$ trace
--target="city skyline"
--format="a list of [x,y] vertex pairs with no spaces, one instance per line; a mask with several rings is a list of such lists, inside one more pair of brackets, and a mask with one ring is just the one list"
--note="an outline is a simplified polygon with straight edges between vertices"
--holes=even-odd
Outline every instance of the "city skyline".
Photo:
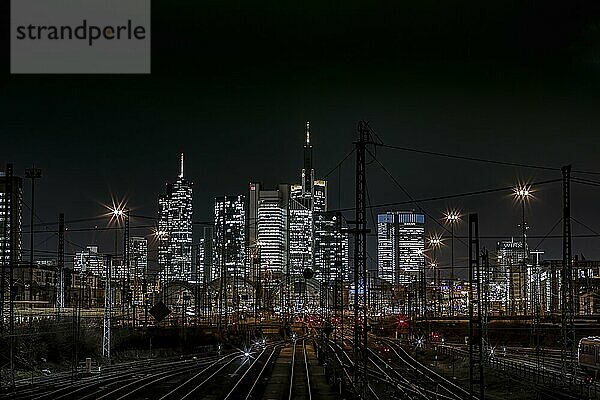
[[[493,248],[493,243],[499,240],[507,240],[520,237],[520,229],[519,227],[521,222],[519,218],[516,217],[517,212],[515,210],[517,209],[508,198],[509,197],[503,196],[503,200],[504,199],[509,212],[513,211],[513,219],[514,225],[512,228],[512,234],[506,234],[502,236],[496,236],[493,238],[488,238],[489,242],[489,248]],[[450,238],[449,231],[444,233],[444,227],[441,226],[439,222],[444,220],[444,213],[440,212],[438,220],[433,222],[429,221],[427,231],[428,233],[440,235],[443,234],[446,240]],[[104,244],[104,248],[110,248],[110,244],[112,241],[112,237],[107,233],[103,234],[102,229],[102,225],[96,224],[94,226],[100,229],[93,235],[96,237],[104,237],[100,240],[93,240],[88,243],[80,243],[85,246],[92,244],[96,246],[99,242]],[[156,235],[156,232],[152,232],[149,226],[144,223],[144,219],[148,217],[142,215],[142,219],[136,219],[135,216],[131,219],[136,222],[132,224],[132,228],[140,230],[140,232],[145,232],[144,236],[150,238],[152,234]],[[389,211],[393,211],[393,209],[398,207],[406,209],[418,209],[419,204],[405,200],[402,203],[407,205],[400,206],[384,207],[375,207],[374,210]],[[209,215],[209,219],[201,221],[199,221],[194,217],[194,224],[202,226],[212,224],[212,220]],[[527,223],[529,224],[531,218],[532,210],[536,204],[527,204]],[[593,232],[590,232],[591,228],[579,227],[580,231],[591,233],[591,238],[589,234],[582,240],[588,240],[593,237]],[[200,239],[198,233],[202,229],[194,229],[194,237],[193,244],[197,244]],[[22,241],[23,247],[23,251],[26,252],[28,251],[28,240],[25,234]],[[545,258],[552,259],[552,250],[553,248],[551,244],[550,246],[544,250],[550,250]],[[457,230],[457,236],[461,236],[464,240],[464,226],[462,232],[459,227]],[[45,225],[38,220],[40,220],[39,215],[36,210],[37,227]],[[540,200],[540,189],[536,187],[532,190],[539,193],[536,193],[537,200]],[[290,186],[290,195],[294,198],[294,186],[292,183]],[[345,169],[352,169],[352,160],[349,160],[348,164]],[[538,235],[533,235],[534,240],[541,238],[541,234],[538,230]],[[342,210],[347,214],[351,212],[348,208],[342,207]],[[24,193],[24,200],[27,204],[27,195],[30,195],[30,193]],[[376,265],[370,262],[370,268],[375,269]],[[444,256],[444,252],[441,252],[441,258],[444,259],[449,257]],[[28,225],[24,219],[23,225],[27,228],[24,229],[27,230]],[[23,185],[25,190],[28,188],[27,182]],[[337,207],[332,207],[332,211],[337,211]],[[315,180],[315,183],[324,182],[324,181]],[[152,260],[151,263],[154,263],[155,257],[151,257]],[[44,254],[43,251],[40,255],[41,258],[43,258]],[[444,204],[455,204],[455,202],[452,203],[444,202]],[[51,225],[55,222],[49,221],[47,222]],[[535,219],[532,225],[535,229]],[[94,231],[93,227],[88,229],[91,231]],[[466,213],[467,212],[463,211],[463,218]],[[585,251],[580,253],[585,256]],[[144,228],[137,228],[137,226],[141,226]],[[450,261],[446,259],[445,262],[447,263]],[[205,197],[209,194],[204,193]],[[557,254],[556,250],[553,254]],[[335,200],[330,201],[335,203]],[[532,203],[536,201],[536,200],[533,200]],[[428,204],[427,202],[422,204]],[[138,209],[135,206],[134,209]],[[37,233],[43,233],[42,231]],[[106,250],[105,253],[109,253]],[[425,207],[429,209],[426,205]],[[193,180],[193,177],[190,179]],[[591,256],[592,258],[595,256]]]
[[[544,205],[543,202],[539,202],[540,199],[544,199],[548,194],[547,187],[537,187],[532,190],[536,193],[536,198],[529,203],[526,210],[528,223],[533,220],[531,227],[534,229],[533,238],[538,240],[549,232],[543,232],[541,228],[536,229],[538,221],[545,225],[549,222],[539,217],[540,213],[534,211],[539,205],[542,209]],[[509,216],[513,218],[508,218],[512,222],[506,232],[499,236],[489,239],[489,248],[493,248],[493,243],[498,240],[504,240],[514,238],[518,238],[520,235],[520,230],[519,226],[521,221],[517,216],[518,212],[517,208],[513,205],[509,197],[502,196],[502,199],[505,204],[501,206]],[[86,243],[79,242],[83,245],[103,243],[105,248],[108,248],[112,240],[109,234],[103,234],[101,229],[92,235],[97,238]],[[440,211],[438,221],[428,221],[428,232],[438,234],[438,235],[443,234],[447,237],[449,237],[449,232],[444,232],[444,228],[438,222],[443,220],[443,212]],[[373,210],[389,211],[393,211],[394,208],[412,209],[414,210],[419,208],[420,204],[404,200],[402,203],[406,205],[387,207],[377,207]],[[555,241],[552,237],[546,244],[548,246],[544,249],[547,250],[546,258],[556,258],[558,255],[558,248],[555,244],[553,247],[551,240]],[[582,233],[587,233],[588,238],[584,238],[577,244],[580,245],[584,241],[588,241],[591,239],[588,234],[593,234],[592,228],[588,228],[581,226],[576,227],[575,229]],[[194,218],[195,224],[208,225],[212,223],[212,219],[210,214],[208,214],[206,219],[201,220],[198,218]],[[142,219],[136,220],[134,216],[133,220],[132,227],[140,226],[147,226],[147,222]],[[137,215],[137,210],[145,207],[140,207],[141,202],[130,199],[128,200],[133,204],[138,206],[132,207]],[[24,185],[24,200],[26,204],[30,193],[26,193],[29,187],[26,181]],[[200,229],[195,229],[193,243],[196,244],[200,238],[199,233]],[[422,203],[426,208],[430,210],[430,216],[435,217],[435,210],[428,206],[429,202]],[[28,248],[28,238],[24,236],[23,241],[23,250],[26,252]],[[346,162],[344,169],[348,170],[352,170],[352,161],[351,159]],[[465,232],[464,227],[457,228],[457,235],[464,237]],[[38,227],[43,225],[40,221],[39,213],[44,211],[36,212],[36,223]],[[150,233],[149,228],[142,228],[140,232],[144,232],[145,236],[149,237]],[[333,199],[330,200],[330,203],[336,203],[336,195],[335,190],[331,190]],[[199,194],[202,198],[212,196],[215,194],[203,193]],[[43,197],[44,193],[43,189],[37,188],[38,192],[37,195]],[[342,205],[342,209],[347,215],[351,212],[348,208]],[[333,180],[334,184],[336,184],[335,173],[332,173],[329,179]],[[445,201],[441,204],[457,204],[457,202],[453,200],[449,202]],[[585,256],[586,252],[586,246],[581,246],[584,248],[579,252]],[[202,213],[202,215],[207,215],[206,210],[197,210],[197,213]],[[293,196],[294,190],[294,185],[291,185],[291,193]],[[335,212],[339,207],[329,207]],[[94,227],[102,228],[101,224],[95,224]],[[594,257],[593,253],[588,253],[588,257]],[[498,198],[492,200],[492,202],[498,203]],[[470,203],[469,199],[465,199],[465,204]],[[27,227],[28,225],[24,219],[23,225]],[[50,220],[48,220],[49,225],[54,223]],[[463,215],[465,215],[467,211],[462,211]],[[26,207],[25,214],[29,211]],[[371,264],[372,269],[376,267]],[[445,258],[442,252],[442,259]],[[289,181],[294,182],[294,178]],[[428,218],[428,220],[434,219],[436,218]],[[190,178],[193,182],[194,177]],[[322,181],[315,180],[315,182],[320,182]],[[150,258],[154,260],[155,256]],[[195,200],[196,204],[199,201]],[[89,203],[94,204],[94,201]],[[486,229],[485,226],[481,229]],[[280,180],[281,183],[284,180]],[[537,229],[537,235],[535,232]],[[497,231],[493,233],[497,234]]]
[[[120,1],[117,13],[114,0],[56,3],[51,0],[11,0],[4,2],[9,60],[0,83],[0,399],[60,398],[153,399],[293,399],[412,400],[565,399],[600,400],[600,93],[600,2],[592,0],[561,2],[403,1],[204,2]],[[131,73],[99,73],[119,63]],[[73,38],[44,36],[51,30],[73,33]],[[38,37],[20,37],[20,31],[38,29]],[[145,35],[118,36],[134,27]]]

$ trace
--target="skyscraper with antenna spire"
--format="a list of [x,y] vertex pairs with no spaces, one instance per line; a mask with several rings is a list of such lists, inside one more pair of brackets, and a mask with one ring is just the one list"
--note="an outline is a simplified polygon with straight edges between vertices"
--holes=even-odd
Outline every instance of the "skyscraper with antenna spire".
[[158,260],[162,281],[171,281],[175,280],[188,281],[192,280],[192,198],[192,183],[184,178],[184,154],[180,152],[180,167],[177,182],[166,184],[166,192],[159,197],[159,224],[157,233],[159,247]]
[[308,120],[306,123],[305,136],[306,136],[304,148],[304,167],[302,170],[302,193],[303,197],[309,198],[313,191],[314,181],[314,172],[312,156],[312,145],[310,142],[310,123]]
[[[290,272],[294,275],[301,275],[306,268],[313,268],[316,279],[323,279],[322,273],[326,268],[323,257],[315,257],[315,253],[318,249],[318,243],[323,243],[324,239],[317,237],[322,230],[316,228],[316,215],[325,215],[327,208],[327,181],[315,179],[315,171],[313,163],[313,147],[311,140],[310,122],[306,122],[305,129],[304,160],[300,184],[291,185],[290,192],[289,213],[290,217],[289,224],[289,254]],[[323,222],[323,217],[318,220]]]

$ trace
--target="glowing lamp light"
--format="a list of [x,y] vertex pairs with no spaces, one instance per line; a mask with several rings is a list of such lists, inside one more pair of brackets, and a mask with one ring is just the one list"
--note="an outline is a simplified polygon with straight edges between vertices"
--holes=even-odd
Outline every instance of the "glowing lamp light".
[[429,239],[429,241],[430,245],[434,247],[440,246],[442,244],[442,240],[438,237],[433,237]]
[[448,223],[453,224],[459,221],[460,219],[460,213],[456,210],[449,210],[451,211],[447,211],[444,215],[445,218]]
[[109,211],[105,214],[102,215],[106,217],[110,217],[109,224],[120,224],[124,219],[128,210],[126,203],[126,199],[122,199],[118,201],[111,197],[111,205],[102,204]]
[[532,190],[530,185],[519,185],[513,189],[513,193],[514,197],[520,200],[524,200],[532,196],[533,191]]

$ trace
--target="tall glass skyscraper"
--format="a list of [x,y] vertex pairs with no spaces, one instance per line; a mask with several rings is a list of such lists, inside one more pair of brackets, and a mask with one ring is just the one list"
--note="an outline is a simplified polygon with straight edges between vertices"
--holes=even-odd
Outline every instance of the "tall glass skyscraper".
[[419,273],[424,267],[424,225],[425,219],[424,215],[408,211],[398,211],[378,215],[378,251],[377,255],[380,278],[394,285],[408,284],[416,281]]
[[341,231],[343,226],[341,213],[337,212],[321,212],[315,214],[315,254],[316,278],[322,282],[331,282],[337,279],[348,280],[349,246],[348,237],[347,233]]
[[12,164],[8,164],[5,171],[0,172],[0,263],[8,266],[10,262],[19,263],[21,256],[21,229],[22,211],[21,207],[22,191],[22,179],[13,175],[13,169]]
[[274,190],[264,190],[259,183],[250,183],[249,194],[248,239],[248,246],[250,253],[248,258],[253,279],[257,279],[258,275],[266,273],[277,276],[286,273],[288,260],[287,253],[288,206],[289,202],[289,185],[281,184]]
[[176,182],[167,184],[165,194],[159,197],[159,228],[158,235],[159,245],[158,262],[161,269],[161,279],[166,280],[179,280],[188,281],[192,280],[192,183],[184,179],[184,157],[182,152],[180,156],[180,173]]
[[302,179],[301,184],[291,185],[289,208],[290,222],[289,220],[290,273],[297,275],[301,274],[305,268],[310,267],[315,270],[317,276],[324,267],[323,258],[318,258],[321,264],[317,264],[315,256],[315,242],[316,238],[315,219],[316,213],[323,213],[327,211],[327,182],[323,180],[315,180],[315,173],[312,156],[313,147],[310,141],[310,123],[306,122],[304,156],[304,164],[301,175]]
[[145,278],[147,273],[148,257],[148,242],[146,238],[142,237],[131,237],[129,241],[130,241],[130,247],[129,251],[130,261],[130,274],[133,279],[141,279]]
[[76,253],[74,259],[74,270],[77,272],[83,272],[104,278],[106,276],[107,270],[105,260],[105,256],[99,253],[98,246],[93,245],[91,246],[87,246],[85,250]]
[[527,243],[524,251],[522,241],[509,240],[497,242],[497,265],[492,277],[494,284],[493,299],[504,304],[504,305],[511,313],[520,313],[524,311],[527,303],[526,282],[526,266],[524,264],[528,257],[528,252]]
[[246,217],[245,196],[240,195],[236,196],[224,196],[215,198],[214,213],[213,255],[214,259],[211,271],[211,279],[216,279],[222,276],[224,272],[229,276],[243,277],[247,277],[245,265],[246,263],[245,251],[246,235]]

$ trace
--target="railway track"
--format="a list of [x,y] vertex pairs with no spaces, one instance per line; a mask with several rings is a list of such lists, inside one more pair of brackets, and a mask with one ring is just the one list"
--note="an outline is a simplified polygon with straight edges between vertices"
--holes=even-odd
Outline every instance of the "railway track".
[[44,381],[37,385],[19,388],[0,397],[21,400],[36,400],[74,398],[83,399],[117,385],[128,384],[136,380],[144,380],[148,375],[152,376],[159,370],[169,370],[175,373],[183,373],[205,363],[211,362],[215,357],[209,356],[205,357],[180,359],[174,361],[168,360],[150,360],[113,366],[104,370],[101,374],[85,377],[74,382],[69,374]]
[[428,397],[435,394],[434,398],[441,398],[458,400],[469,399],[469,392],[457,385],[453,382],[445,378],[410,355],[405,349],[392,339],[383,339],[382,342],[387,345],[397,358],[404,366],[404,370],[411,371],[415,378],[421,385]]
[[312,389],[310,381],[309,365],[307,357],[306,346],[305,339],[299,339],[294,341],[293,345],[292,360],[290,369],[289,392],[289,400],[301,398],[312,400]]

